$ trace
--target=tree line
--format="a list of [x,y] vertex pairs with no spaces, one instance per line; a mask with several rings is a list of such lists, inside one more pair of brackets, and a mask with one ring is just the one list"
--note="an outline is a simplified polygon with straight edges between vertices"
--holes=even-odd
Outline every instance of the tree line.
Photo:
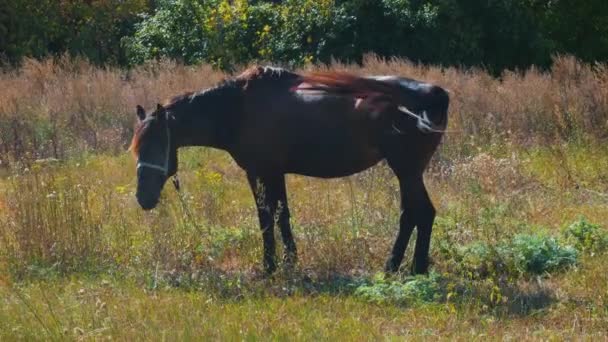
[[424,63],[443,65],[479,66],[498,72],[504,69],[526,68],[531,65],[548,66],[554,54],[572,54],[587,62],[608,60],[608,7],[604,0],[287,0],[280,1],[228,0],[0,0],[0,56],[5,64],[16,65],[25,57],[39,58],[67,53],[85,57],[95,63],[129,66],[164,57],[176,59],[189,64],[205,62],[226,69],[256,61],[278,62],[292,67],[310,62],[327,62],[333,59],[357,63],[365,53],[373,52],[383,57],[400,57]]

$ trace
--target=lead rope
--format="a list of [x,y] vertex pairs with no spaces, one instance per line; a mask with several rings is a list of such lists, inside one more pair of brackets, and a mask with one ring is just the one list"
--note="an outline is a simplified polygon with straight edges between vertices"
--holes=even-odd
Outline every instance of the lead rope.
[[209,226],[205,232],[197,223],[184,197],[184,195],[181,190],[180,182],[176,172],[172,178],[172,182],[176,190],[177,196],[183,211],[185,213],[190,225],[192,225],[210,247],[211,244],[211,230]]
[[[176,190],[177,196],[183,211],[186,215],[188,221],[196,230],[200,235],[205,235],[202,228],[197,224],[191,211],[184,197],[184,195],[181,191],[180,182],[179,184],[179,179],[176,174],[172,177],[172,181]],[[208,243],[209,241],[210,233],[210,229],[207,230],[206,239]]]
[[[196,222],[193,215],[188,206],[181,191],[181,187],[179,178],[176,172],[171,179],[175,189],[182,208],[186,215],[190,224],[196,229],[199,234],[203,235],[203,231]],[[168,173],[168,169],[170,150],[170,142],[171,138],[169,126],[169,113],[167,113],[166,119],[167,127],[166,125],[167,137],[167,146],[165,167],[166,173]],[[208,229],[206,237],[209,243],[210,233],[210,229]]]

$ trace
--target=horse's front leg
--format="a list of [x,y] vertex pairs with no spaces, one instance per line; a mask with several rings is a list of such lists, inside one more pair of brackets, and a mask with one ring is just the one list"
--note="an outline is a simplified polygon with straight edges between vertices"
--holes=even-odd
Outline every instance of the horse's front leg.
[[274,234],[274,215],[276,208],[271,199],[273,197],[265,179],[248,173],[247,177],[253,194],[257,209],[259,221],[263,239],[263,264],[265,272],[269,274],[273,273],[276,269],[276,263],[275,258],[276,250],[276,246]]
[[282,240],[284,244],[284,262],[287,267],[293,267],[297,261],[297,251],[290,224],[290,213],[287,200],[284,176],[281,176],[275,184],[275,188],[277,196],[277,210],[275,215],[280,229]]
[[267,273],[273,273],[276,269],[275,255],[276,251],[274,233],[275,219],[278,223],[285,249],[284,248],[285,255],[284,260],[286,265],[290,267],[296,263],[297,257],[297,251],[290,224],[290,215],[287,200],[284,175],[264,176],[257,176],[252,174],[248,174],[248,180],[255,198],[264,244],[264,267]]

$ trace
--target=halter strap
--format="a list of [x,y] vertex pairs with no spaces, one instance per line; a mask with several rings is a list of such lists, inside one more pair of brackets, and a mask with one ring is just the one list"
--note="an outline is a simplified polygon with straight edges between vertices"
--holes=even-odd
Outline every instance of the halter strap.
[[143,161],[138,158],[137,169],[145,167],[161,171],[163,175],[168,176],[169,170],[169,164],[170,150],[171,138],[169,126],[169,115],[167,112],[166,117],[166,125],[167,141],[167,145],[165,153],[165,161],[163,165],[156,164]]
[[161,171],[164,175],[167,175],[168,171],[166,167],[141,161],[138,161],[137,165],[137,169],[144,167],[145,167]]

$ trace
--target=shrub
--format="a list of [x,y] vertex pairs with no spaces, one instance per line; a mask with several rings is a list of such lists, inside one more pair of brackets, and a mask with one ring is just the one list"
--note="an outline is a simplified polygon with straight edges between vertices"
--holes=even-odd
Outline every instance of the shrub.
[[[187,63],[208,62],[224,69],[231,69],[238,65],[258,61],[271,61],[294,66],[316,61],[328,62],[334,57],[344,60],[361,60],[363,54],[369,51],[375,51],[385,56],[399,55],[406,51],[414,51],[419,42],[409,40],[417,27],[428,25],[435,16],[432,6],[413,7],[406,0],[385,0],[371,7],[358,1],[341,3],[331,0],[287,0],[279,4],[257,3],[251,4],[246,0],[229,1],[225,0],[163,0],[158,2],[158,10],[136,26],[137,31],[133,36],[124,38],[123,42],[130,63],[136,64],[152,58],[167,57],[182,60]],[[369,30],[371,24],[377,30]]]
[[579,219],[571,224],[565,229],[564,234],[566,240],[574,244],[574,247],[579,251],[592,253],[599,253],[605,251],[608,247],[608,231],[601,229],[600,225],[589,223],[584,217],[580,217]]
[[131,64],[139,64],[145,61],[163,56],[184,61],[186,63],[194,63],[201,60],[207,54],[208,46],[204,26],[208,9],[197,1],[185,0],[174,1],[164,0],[158,2],[158,9],[154,15],[147,17],[140,23],[136,25],[136,33],[131,37],[124,37],[121,42],[125,47],[127,58]]
[[355,294],[368,301],[379,303],[391,303],[405,305],[410,305],[425,302],[430,302],[440,300],[442,293],[441,277],[436,273],[430,273],[428,276],[424,275],[409,277],[403,281],[391,280],[385,278],[383,274],[379,274],[374,277],[370,283],[357,287]]
[[515,270],[521,274],[542,274],[562,269],[576,264],[578,253],[572,246],[565,245],[561,245],[556,238],[542,234],[531,235],[525,234],[519,234],[514,237],[510,243],[501,247],[500,254]]
[[453,267],[459,270],[459,273],[473,279],[481,279],[491,277],[507,276],[516,278],[533,275],[539,275],[558,271],[577,264],[578,252],[574,247],[562,244],[554,237],[543,234],[530,235],[526,234],[518,234],[509,240],[505,240],[494,245],[483,242],[477,242],[458,248],[450,249],[451,253],[448,257],[452,259]]

